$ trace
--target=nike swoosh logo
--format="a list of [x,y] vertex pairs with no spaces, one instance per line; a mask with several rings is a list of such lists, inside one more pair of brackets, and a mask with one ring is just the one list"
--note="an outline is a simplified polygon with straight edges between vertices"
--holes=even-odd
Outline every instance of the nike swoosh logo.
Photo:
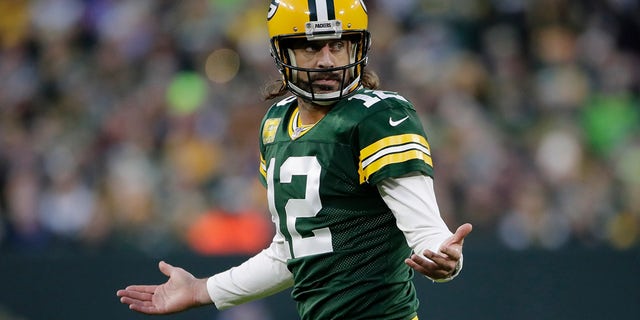
[[396,121],[394,121],[390,116],[389,121],[389,125],[391,125],[393,127],[397,126],[409,118],[409,116],[407,116],[403,118]]

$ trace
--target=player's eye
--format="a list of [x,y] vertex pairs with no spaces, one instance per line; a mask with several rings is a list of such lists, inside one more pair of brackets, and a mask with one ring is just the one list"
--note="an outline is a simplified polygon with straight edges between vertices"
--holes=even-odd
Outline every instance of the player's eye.
[[324,42],[326,41],[316,42],[306,42],[302,48],[306,54],[307,53],[313,54],[321,51],[324,47],[328,46],[331,52],[336,53],[342,51],[346,46],[345,41],[341,40],[335,40],[337,41],[332,41]]
[[333,41],[328,43],[329,47],[332,52],[337,52],[342,51],[345,47],[346,46],[345,41]]

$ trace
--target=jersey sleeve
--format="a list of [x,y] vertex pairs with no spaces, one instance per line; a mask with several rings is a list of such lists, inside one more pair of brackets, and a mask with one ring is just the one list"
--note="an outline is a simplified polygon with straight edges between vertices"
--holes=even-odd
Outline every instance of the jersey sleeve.
[[378,109],[358,124],[359,168],[360,183],[367,182],[374,185],[387,178],[399,177],[412,172],[418,172],[433,177],[433,165],[430,147],[420,119],[412,105],[401,96],[387,98],[370,107]]

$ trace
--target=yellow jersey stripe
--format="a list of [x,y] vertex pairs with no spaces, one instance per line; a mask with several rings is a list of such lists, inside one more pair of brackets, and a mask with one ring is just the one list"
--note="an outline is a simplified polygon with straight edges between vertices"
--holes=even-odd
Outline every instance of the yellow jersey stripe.
[[428,165],[433,166],[433,164],[430,153],[430,147],[428,141],[422,136],[418,134],[402,134],[388,137],[381,139],[362,149],[360,153],[360,163],[359,167],[360,183],[364,183],[374,173],[383,167],[390,164],[399,163],[410,160],[419,159],[425,161]]
[[422,160],[430,166],[433,166],[432,157],[420,150],[413,149],[404,152],[388,154],[382,157],[371,163],[365,168],[361,168],[360,177],[360,183],[365,183],[371,175],[387,165],[403,162],[416,159]]
[[266,169],[266,162],[262,154],[260,154],[260,160],[259,173],[266,179],[267,174]]
[[370,164],[387,155],[390,154],[402,152],[409,150],[416,149],[414,150],[419,150],[428,155],[430,155],[430,152],[424,145],[416,143],[411,143],[403,145],[395,146],[391,146],[383,149],[371,156],[361,162],[361,168],[367,168]]
[[426,139],[422,136],[417,134],[403,134],[401,135],[396,135],[387,137],[379,140],[364,148],[360,152],[360,157],[361,161],[367,158],[385,148],[392,146],[405,144],[410,143],[418,143],[423,145],[428,149],[430,149],[429,144]]

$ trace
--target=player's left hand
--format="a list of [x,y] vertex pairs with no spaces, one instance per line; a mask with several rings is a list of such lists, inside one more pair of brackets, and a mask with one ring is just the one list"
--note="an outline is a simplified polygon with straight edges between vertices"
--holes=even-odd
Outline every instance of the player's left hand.
[[427,259],[415,254],[405,260],[405,263],[418,272],[432,279],[437,280],[450,278],[454,274],[462,256],[463,243],[465,238],[472,230],[472,224],[466,223],[459,227],[453,235],[443,242],[437,253],[427,249],[423,253]]

